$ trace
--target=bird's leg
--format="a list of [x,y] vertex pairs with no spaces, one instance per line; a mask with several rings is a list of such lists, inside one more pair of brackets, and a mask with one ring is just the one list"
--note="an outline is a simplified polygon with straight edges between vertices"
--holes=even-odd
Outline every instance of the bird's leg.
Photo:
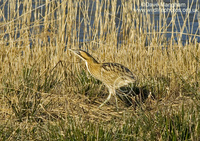
[[109,89],[109,96],[107,98],[99,107],[100,108],[106,103],[108,102],[111,97],[112,93],[111,89],[110,91]]
[[114,89],[113,93],[115,97],[116,104],[116,108],[118,112],[118,102],[116,94],[116,91]]

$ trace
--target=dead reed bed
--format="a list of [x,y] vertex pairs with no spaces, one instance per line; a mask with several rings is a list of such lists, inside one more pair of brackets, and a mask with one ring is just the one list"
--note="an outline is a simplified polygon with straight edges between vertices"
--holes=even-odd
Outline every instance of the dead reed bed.
[[[1,2],[0,45],[0,108],[0,137],[4,140],[13,140],[17,139],[34,140],[65,140],[69,139],[84,140],[106,140],[111,139],[148,140],[161,139],[159,140],[182,139],[189,139],[194,140],[199,139],[200,124],[199,119],[199,97],[200,91],[199,87],[200,75],[199,70],[200,48],[198,31],[194,34],[182,32],[188,27],[184,24],[179,33],[173,31],[176,27],[175,22],[178,13],[174,12],[171,16],[171,22],[167,24],[167,19],[170,15],[160,15],[159,25],[163,27],[158,30],[155,27],[155,23],[151,21],[151,15],[147,13],[134,12],[134,5],[140,6],[139,0],[121,1],[121,7],[117,7],[117,0],[110,1],[106,0],[102,1],[80,0],[75,1],[71,0],[63,1],[24,0],[24,1],[13,0]],[[139,88],[145,87],[147,95],[152,94],[146,100],[135,108],[132,106],[126,107],[122,100],[120,103],[121,110],[117,113],[114,107],[112,101],[101,109],[96,108],[107,97],[107,90],[102,83],[94,79],[86,70],[84,63],[70,53],[67,48],[80,48],[86,50],[101,62],[115,62],[120,63],[127,67],[137,76],[138,80],[135,85]],[[170,40],[166,40],[167,28],[171,24],[173,34]],[[181,41],[183,33],[191,36],[188,41],[184,46]],[[188,15],[183,20],[185,23],[189,21]],[[179,36],[179,40],[175,41],[174,36]]]

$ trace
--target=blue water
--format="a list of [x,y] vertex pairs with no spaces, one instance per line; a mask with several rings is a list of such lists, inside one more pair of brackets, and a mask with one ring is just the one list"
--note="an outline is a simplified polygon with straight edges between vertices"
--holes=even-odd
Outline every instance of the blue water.
[[[173,16],[173,12],[170,9],[170,4],[177,5],[178,3],[180,8],[175,10],[179,10],[182,12],[176,12],[178,13],[174,18],[175,23],[174,21],[175,26],[173,31],[174,33],[173,38],[174,36],[175,41],[177,41],[181,39],[182,44],[184,44],[190,40],[200,42],[200,28],[199,24],[200,20],[200,0],[194,0],[192,5],[191,5],[192,0],[187,1],[183,0],[179,0],[179,2],[170,2],[170,0],[165,0],[161,3],[164,7],[161,12],[159,10],[158,3],[154,0],[146,0],[145,2],[141,2],[137,5],[133,6],[131,12],[144,13],[141,15],[145,16],[147,13],[150,14],[152,22],[155,22],[155,26],[154,29],[158,31],[164,32],[162,29],[163,24],[166,22],[167,26],[168,24],[167,31],[169,33],[165,33],[166,39],[170,40],[172,36],[172,29],[173,29],[171,21]],[[85,34],[85,38],[84,36],[85,28],[86,26],[89,30],[89,26],[94,27],[94,21],[96,6],[95,8],[96,2],[97,1],[91,0],[88,1],[90,6],[88,12],[90,19],[90,23],[86,25],[85,25],[83,21],[80,26],[79,38],[79,42],[83,42],[83,43],[88,41],[93,40],[92,37],[87,36],[90,34]],[[32,2],[32,9],[31,16],[32,14],[31,22],[34,22],[36,20],[41,19],[41,23],[43,20],[44,15],[45,17],[45,10],[46,5],[45,0],[42,1],[40,0],[40,3]],[[122,20],[120,18],[123,11],[122,10],[122,4],[121,0],[117,0],[117,3],[116,3],[118,11],[116,14],[115,25],[118,30],[119,36],[118,41],[119,46],[121,42],[120,36]],[[1,0],[0,3],[0,8],[3,13],[3,16],[0,16],[0,21],[6,20],[8,23],[11,19],[7,18],[8,12],[8,1]],[[24,16],[22,15],[23,7],[23,3],[16,3],[17,7],[19,7],[19,16]],[[78,23],[84,19],[84,18],[81,12],[80,11],[81,15],[77,14],[77,23]],[[35,10],[36,10],[41,13],[40,17],[37,19],[34,18],[34,14]],[[179,33],[180,33],[184,24],[184,20],[187,18],[183,31],[184,33],[181,38]],[[162,21],[163,20],[160,14],[165,14],[166,18],[168,15],[168,17],[166,21]],[[57,4],[62,3],[62,0],[56,1],[52,1]],[[105,1],[101,0],[99,0],[100,3],[104,2],[104,6],[106,9]],[[160,27],[157,23],[161,20],[162,24]],[[78,5],[79,7],[84,5],[85,4],[86,0],[82,2],[83,5]],[[34,32],[32,28],[30,26],[30,33]],[[188,16],[188,8],[192,8],[191,9]],[[101,14],[103,17],[105,13],[102,12]],[[15,37],[17,37],[21,36],[17,33],[16,32],[17,36]],[[54,15],[56,18],[56,11],[57,13],[56,9]],[[40,26],[40,27],[42,31],[43,25]],[[133,22],[136,22],[135,19],[132,19]],[[67,15],[67,8],[65,12]],[[154,10],[153,12],[152,8],[153,6]],[[141,28],[144,25],[140,25]],[[98,37],[100,33],[98,31]],[[66,45],[67,43],[67,38],[66,40]],[[111,9],[111,6],[108,8]],[[112,13],[109,14],[112,16]],[[47,7],[51,5],[49,3],[49,5]],[[198,14],[199,12],[199,16],[198,18]],[[146,29],[149,30],[150,32],[150,29]],[[63,34],[67,35],[66,33]],[[76,12],[79,13],[79,11]],[[79,18],[80,15],[80,20]]]
[[[197,42],[200,42],[200,25],[199,27],[200,21],[200,1],[198,0],[194,0],[192,4],[192,0],[187,1],[183,0],[179,0],[179,2],[170,2],[170,0],[165,0],[161,3],[164,7],[162,10],[162,14],[168,15],[167,21],[166,22],[168,26],[167,30],[168,34],[166,35],[168,39],[171,39],[172,33],[171,35],[172,29],[172,22],[171,24],[173,14],[173,10],[169,8],[171,7],[172,5],[180,7],[177,9],[173,9],[177,11],[177,15],[175,16],[174,17],[174,24],[175,24],[173,32],[174,32],[174,36],[173,34],[175,40],[178,41],[180,37],[179,38],[180,34],[179,33],[183,30],[183,34],[181,40],[184,45],[189,40],[193,41],[196,39]],[[142,4],[150,8],[151,10],[153,6],[156,10],[153,12],[149,12],[152,16],[154,13],[154,22],[156,23],[158,22],[159,24],[160,17],[162,21],[162,17],[160,16],[161,12],[155,8],[158,8],[156,4],[158,4],[155,2],[147,2]],[[155,24],[155,29],[159,30],[163,26],[159,27],[159,25]],[[141,8],[145,7],[143,6],[139,7]],[[184,23],[184,22],[186,18],[186,22]],[[194,34],[192,35],[187,35],[189,34]],[[183,29],[182,28],[182,27],[186,27]]]

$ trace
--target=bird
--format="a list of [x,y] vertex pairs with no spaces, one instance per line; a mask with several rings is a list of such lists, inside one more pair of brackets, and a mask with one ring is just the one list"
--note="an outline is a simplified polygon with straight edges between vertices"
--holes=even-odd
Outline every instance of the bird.
[[134,83],[136,80],[136,76],[126,67],[118,63],[110,63],[112,62],[105,63],[100,63],[87,52],[83,50],[79,49],[69,49],[69,50],[82,59],[85,63],[88,71],[94,78],[99,80],[108,88],[109,94],[107,98],[99,107],[100,108],[109,101],[112,95],[115,97],[116,105],[117,111],[118,109],[118,103],[116,93],[116,89],[129,84],[130,83]]

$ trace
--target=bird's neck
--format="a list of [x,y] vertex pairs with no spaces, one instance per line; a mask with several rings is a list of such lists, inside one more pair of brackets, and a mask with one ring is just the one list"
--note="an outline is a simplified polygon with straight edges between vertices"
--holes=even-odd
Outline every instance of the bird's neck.
[[87,68],[87,69],[91,70],[90,69],[94,68],[94,67],[99,65],[99,63],[95,60],[91,60],[93,61],[85,61]]
[[97,71],[99,71],[99,68],[100,64],[95,60],[96,61],[87,62],[86,60],[86,66],[90,74],[94,76],[94,73]]

